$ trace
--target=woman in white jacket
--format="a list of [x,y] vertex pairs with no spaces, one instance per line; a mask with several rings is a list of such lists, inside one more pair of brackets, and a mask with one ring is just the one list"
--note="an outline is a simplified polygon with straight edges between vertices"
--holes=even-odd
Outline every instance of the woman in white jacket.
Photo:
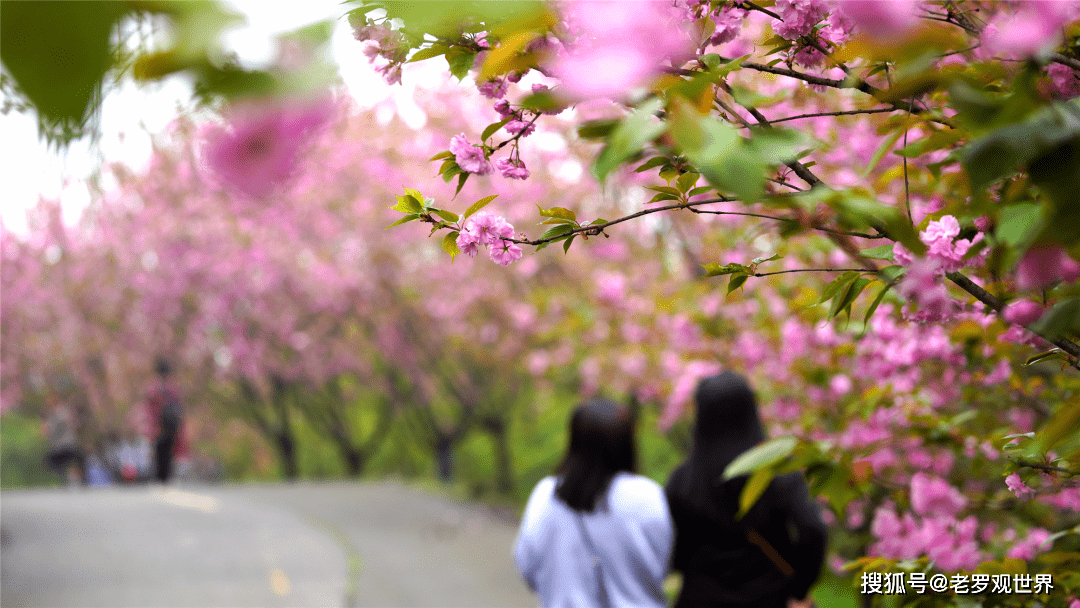
[[664,607],[666,603],[662,586],[673,541],[673,526],[661,485],[637,473],[633,418],[627,409],[611,401],[595,399],[577,407],[571,419],[568,451],[554,476],[545,477],[535,487],[526,506],[514,552],[518,568],[545,608],[570,607]]

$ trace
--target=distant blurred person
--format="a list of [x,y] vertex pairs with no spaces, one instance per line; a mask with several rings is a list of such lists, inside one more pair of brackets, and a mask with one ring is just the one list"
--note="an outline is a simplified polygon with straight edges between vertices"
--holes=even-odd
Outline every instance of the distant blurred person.
[[726,372],[702,380],[695,395],[697,409],[693,443],[688,460],[673,472],[665,489],[676,532],[671,567],[683,574],[683,584],[674,607],[771,608],[804,607],[813,605],[807,594],[820,573],[826,550],[826,529],[816,504],[810,500],[802,474],[797,472],[775,478],[748,513],[737,519],[740,495],[748,476],[722,480],[725,468],[741,454],[766,439],[758,414],[755,397],[747,382],[738,374]]
[[150,418],[156,425],[154,449],[155,480],[166,484],[172,476],[173,458],[183,420],[183,412],[180,393],[172,377],[172,366],[166,358],[160,356],[155,363],[155,371],[158,377],[146,400]]
[[625,408],[608,400],[594,399],[577,407],[571,418],[568,452],[554,475],[542,479],[532,492],[525,509],[514,550],[516,564],[531,589],[538,594],[543,607],[665,607],[663,584],[673,539],[672,523],[660,484],[637,474],[633,415]]
[[49,467],[58,474],[67,486],[75,486],[81,484],[84,478],[84,458],[79,442],[75,416],[70,408],[65,405],[56,403],[55,398],[50,399],[52,405],[43,422],[43,430],[48,447],[47,460]]

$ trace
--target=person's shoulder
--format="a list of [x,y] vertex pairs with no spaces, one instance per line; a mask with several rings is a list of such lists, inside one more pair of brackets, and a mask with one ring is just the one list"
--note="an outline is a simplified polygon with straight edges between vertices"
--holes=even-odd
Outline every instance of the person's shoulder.
[[620,473],[613,481],[613,491],[617,498],[623,501],[631,501],[635,503],[665,504],[664,489],[659,483],[643,475],[627,473]]
[[534,487],[532,494],[533,497],[546,496],[553,496],[557,480],[554,476],[546,476],[539,481]]

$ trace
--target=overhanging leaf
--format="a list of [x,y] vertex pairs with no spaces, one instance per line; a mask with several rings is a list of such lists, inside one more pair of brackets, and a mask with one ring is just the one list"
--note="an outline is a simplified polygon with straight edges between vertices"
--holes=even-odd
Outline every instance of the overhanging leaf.
[[760,444],[743,453],[739,456],[726,467],[721,479],[725,481],[739,476],[748,474],[762,468],[772,466],[788,456],[793,452],[798,442],[795,437],[787,436],[781,436]]
[[607,138],[606,144],[594,163],[593,172],[597,179],[602,181],[625,160],[640,152],[645,145],[663,133],[667,127],[654,116],[663,107],[663,100],[654,97],[640,106],[628,116],[623,119]]

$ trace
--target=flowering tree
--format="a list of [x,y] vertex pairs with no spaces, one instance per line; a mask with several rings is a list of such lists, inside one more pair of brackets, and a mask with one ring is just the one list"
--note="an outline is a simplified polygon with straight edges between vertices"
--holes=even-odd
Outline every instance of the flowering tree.
[[[438,155],[441,176],[458,184],[496,171],[507,179],[523,179],[530,161],[519,146],[542,121],[571,107],[580,112],[578,135],[601,142],[591,170],[601,182],[627,182],[626,166],[656,177],[653,199],[613,220],[578,220],[581,208],[538,208],[549,228],[542,236],[516,235],[503,224],[474,215],[486,198],[459,214],[412,188],[397,199],[403,223],[419,220],[447,233],[443,244],[450,257],[487,247],[493,261],[504,265],[521,257],[521,248],[607,235],[624,222],[653,214],[755,217],[776,227],[763,233],[781,238],[759,255],[738,257],[739,244],[701,266],[707,276],[727,275],[729,294],[755,277],[794,272],[836,273],[817,299],[831,317],[859,315],[865,337],[849,366],[882,384],[866,424],[848,424],[834,444],[822,427],[800,442],[783,437],[752,453],[728,474],[750,474],[744,509],[776,473],[808,466],[816,488],[857,528],[867,521],[876,543],[863,547],[864,592],[897,591],[895,574],[927,574],[926,568],[973,573],[935,590],[943,603],[977,579],[977,593],[1006,593],[1005,580],[1024,584],[1029,559],[1050,548],[1054,537],[1042,527],[1028,527],[1030,537],[1001,553],[986,552],[981,544],[1016,540],[1015,529],[1002,538],[975,514],[994,502],[971,505],[972,482],[963,482],[964,494],[946,479],[980,478],[979,445],[988,458],[995,445],[979,434],[966,437],[962,462],[931,447],[940,433],[959,441],[953,429],[981,411],[947,412],[950,395],[970,408],[982,403],[982,395],[958,393],[956,386],[995,385],[1010,374],[987,338],[1005,329],[1003,339],[1042,347],[1026,363],[1049,359],[1080,370],[1077,227],[1080,223],[1080,123],[1077,6],[1071,3],[795,2],[570,2],[526,7],[512,15],[466,4],[448,13],[396,2],[363,2],[350,15],[358,39],[391,83],[402,79],[402,64],[444,56],[450,71],[492,99],[495,120],[478,135],[461,133]],[[1067,502],[1078,453],[1076,378],[1054,379],[1059,395],[1019,391],[1039,401],[1040,430],[1027,415],[1011,423],[1021,432],[1008,435],[1008,486],[1022,499],[1036,495],[1023,479],[1042,474],[1046,493]],[[716,366],[704,359],[676,376],[662,421],[675,422],[693,380]],[[1067,597],[1074,584],[1063,553],[1050,552],[1038,567],[1059,575],[1060,590],[1037,585],[1036,597]],[[790,257],[814,239],[819,233],[838,253],[823,267]],[[897,468],[881,450],[862,453],[885,439],[906,445],[925,462]],[[740,340],[753,367],[771,367],[746,331]],[[792,371],[787,351],[801,329],[786,324],[779,374]],[[850,393],[857,377],[833,375],[833,397]],[[598,100],[624,112],[588,120]],[[601,357],[584,362],[582,373],[599,379]],[[700,221],[686,229],[690,241],[709,238]],[[896,491],[911,509],[899,517]],[[943,385],[924,375],[937,365]],[[961,349],[946,329],[966,335]],[[607,289],[618,294],[618,278],[611,277]],[[971,377],[989,364],[997,371]],[[916,326],[895,325],[893,314]]]
[[[749,475],[744,507],[776,474],[802,468],[835,519],[834,561],[845,562],[871,602],[910,589],[901,605],[952,605],[971,593],[992,605],[1061,605],[1076,601],[1080,396],[1080,248],[1080,76],[1078,10],[1074,2],[876,2],[808,0],[678,2],[450,3],[354,2],[348,17],[363,51],[392,84],[411,77],[408,63],[446,61],[447,70],[491,104],[453,106],[456,117],[418,134],[393,134],[395,172],[371,157],[363,172],[391,188],[336,224],[340,229],[395,225],[389,251],[416,250],[399,268],[420,268],[410,281],[383,283],[382,298],[408,288],[418,311],[379,324],[393,362],[406,361],[408,378],[441,365],[436,344],[466,351],[438,374],[443,384],[417,387],[427,402],[458,396],[443,422],[427,417],[437,447],[473,421],[485,387],[478,371],[500,359],[521,361],[537,382],[573,383],[584,392],[602,389],[636,397],[677,442],[685,433],[685,405],[697,380],[722,366],[744,369],[756,379],[775,436],[728,472]],[[233,105],[221,130],[208,132],[205,158],[222,191],[207,200],[237,207],[252,219],[250,243],[275,243],[279,216],[316,208],[323,194],[284,199],[292,184],[323,184],[334,160],[364,153],[361,138],[306,166],[304,151],[320,120],[307,101],[292,101],[259,118],[244,118],[245,106]],[[290,89],[288,74],[215,68],[207,47],[181,38],[175,47],[134,63],[141,78],[188,68],[211,96]],[[540,167],[560,162],[529,143],[566,126],[594,145],[589,164],[603,196],[578,184],[560,198],[536,190]],[[550,280],[536,251],[560,243],[569,262],[555,270],[579,290],[538,292],[514,338],[504,338],[510,295]],[[255,367],[281,374],[297,350],[288,338],[307,325],[285,324],[286,334],[251,349],[269,355]],[[429,241],[411,238],[418,223],[431,231],[455,265],[433,263]],[[298,291],[376,303],[380,298],[314,284]],[[288,267],[299,246],[317,248],[324,239],[292,240],[272,265]],[[495,340],[476,340],[484,318],[496,320]],[[330,310],[313,318],[328,323],[346,313]],[[285,297],[268,307],[276,314],[293,306]],[[186,24],[193,14],[173,10],[168,18]],[[532,217],[540,235],[519,231]],[[287,226],[318,226],[306,217]]]

